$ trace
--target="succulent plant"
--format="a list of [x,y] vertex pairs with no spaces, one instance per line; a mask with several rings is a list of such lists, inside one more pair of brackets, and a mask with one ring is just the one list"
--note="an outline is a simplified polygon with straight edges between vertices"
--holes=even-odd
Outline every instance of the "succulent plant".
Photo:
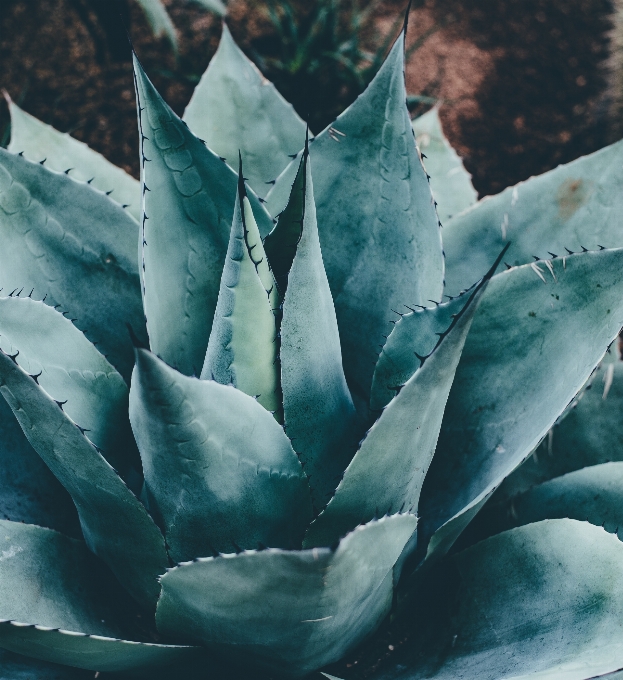
[[[568,469],[594,465],[528,493],[508,530],[503,481],[530,456],[598,369],[611,389],[620,371],[600,362],[623,325],[622,142],[478,203],[467,174],[442,134],[436,109],[411,124],[405,104],[404,63],[405,28],[367,90],[327,129],[307,141],[304,123],[237,48],[227,30],[181,121],[159,95],[134,58],[142,164],[141,186],[83,145],[41,124],[11,104],[13,125],[10,151],[0,151],[0,286],[0,392],[4,395],[0,538],[0,660],[5,676],[44,679],[93,677],[80,670],[172,677],[304,676],[348,656],[394,612],[400,646],[387,656],[386,629],[367,643],[368,662],[334,667],[334,671],[383,678],[590,678],[622,668],[623,545],[594,524],[617,528],[620,471],[587,449]],[[430,184],[414,136],[434,174]],[[593,425],[590,416],[575,426],[584,432]]]

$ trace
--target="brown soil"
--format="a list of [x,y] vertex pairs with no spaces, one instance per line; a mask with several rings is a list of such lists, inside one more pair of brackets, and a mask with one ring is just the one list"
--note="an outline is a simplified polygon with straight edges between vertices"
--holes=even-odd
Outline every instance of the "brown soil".
[[[480,0],[474,3],[457,0],[428,0],[412,11],[409,38],[410,44],[441,22],[445,22],[410,59],[407,71],[408,91],[441,98],[441,116],[452,143],[460,150],[481,194],[497,192],[505,186],[603,146],[609,139],[607,121],[604,117],[602,64],[605,56],[609,0]],[[138,162],[133,85],[129,60],[115,61],[116,52],[123,54],[124,33],[119,27],[112,43],[87,0],[1,0],[0,5],[0,85],[28,111],[61,130],[68,131],[136,175]],[[165,41],[154,41],[139,8],[131,3],[130,25],[135,47],[153,81],[176,111],[181,113],[218,43],[220,22],[205,11],[182,0],[166,1],[180,36],[180,58],[177,65]],[[278,44],[258,0],[231,0],[230,28],[246,51]],[[387,0],[378,13],[377,27],[380,35],[389,29],[396,14],[403,10],[403,1]],[[0,111],[0,137],[6,126],[6,110]],[[311,111],[318,121],[335,112]],[[299,104],[313,109],[314,101],[310,92],[307,104]],[[344,106],[355,94],[346,93]]]

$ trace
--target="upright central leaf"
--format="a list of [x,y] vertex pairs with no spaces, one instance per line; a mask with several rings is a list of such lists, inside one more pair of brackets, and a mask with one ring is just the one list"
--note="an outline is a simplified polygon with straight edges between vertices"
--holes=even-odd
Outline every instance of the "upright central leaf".
[[311,170],[306,146],[291,192],[289,202],[276,227],[266,239],[266,248],[284,297],[281,330],[281,376],[286,429],[309,477],[315,507],[319,510],[323,508],[336,488],[343,472],[355,451],[355,410],[344,375],[338,327],[319,242]]
[[[135,58],[135,71],[143,161],[142,166],[143,200],[141,262],[144,304],[151,349],[165,361],[187,375],[198,374],[203,363],[216,303],[231,223],[236,189],[236,174],[197,139],[160,97]],[[252,194],[249,198],[261,233],[266,235],[272,226],[271,219]]]
[[[388,332],[391,309],[440,299],[443,287],[443,261],[440,232],[428,181],[418,154],[405,101],[404,64],[404,34],[399,37],[382,67],[368,88],[336,121],[313,140],[310,149],[315,171],[314,183],[320,238],[328,278],[333,296],[343,350],[345,374],[358,408],[367,404],[378,346]],[[282,174],[268,197],[268,207],[272,215],[280,213],[286,204],[297,167],[296,160]]]
[[241,165],[234,217],[214,321],[201,377],[205,379],[212,379],[222,384],[232,384],[250,396],[257,397],[258,402],[268,410],[275,413],[277,420],[282,421],[279,373],[277,327],[275,315],[279,302],[277,289],[267,261],[260,235],[245,189]]

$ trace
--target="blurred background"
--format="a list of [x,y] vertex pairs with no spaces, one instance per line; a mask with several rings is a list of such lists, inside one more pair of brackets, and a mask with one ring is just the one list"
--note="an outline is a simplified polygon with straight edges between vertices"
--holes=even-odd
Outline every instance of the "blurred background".
[[[623,60],[623,0],[414,0],[409,24],[407,82],[411,115],[420,115],[437,102],[446,134],[463,159],[481,197],[599,148],[622,137]],[[117,164],[138,177],[138,144],[132,73],[125,26],[149,76],[175,111],[181,114],[217,46],[221,30],[223,0],[0,0],[0,86],[26,111],[85,142]],[[227,21],[234,39],[318,133],[367,86],[401,27],[406,0],[228,0]],[[8,111],[3,101],[0,105],[0,144],[6,146],[11,136]]]

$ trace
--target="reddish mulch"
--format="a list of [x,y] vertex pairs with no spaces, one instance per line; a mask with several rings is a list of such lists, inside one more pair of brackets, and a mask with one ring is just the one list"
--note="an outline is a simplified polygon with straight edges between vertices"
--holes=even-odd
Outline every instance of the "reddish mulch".
[[[441,114],[449,136],[461,153],[481,195],[496,192],[509,185],[598,148],[610,141],[603,94],[603,62],[606,55],[609,0],[480,0],[468,3],[457,0],[427,0],[413,11],[409,39],[414,40],[438,21],[453,19],[447,26],[433,35],[411,59],[407,72],[409,90],[442,98]],[[68,131],[136,175],[138,162],[133,86],[129,60],[114,61],[114,50],[106,48],[106,33],[86,0],[2,0],[0,7],[0,85],[28,111],[61,130]],[[169,9],[180,34],[181,55],[177,66],[165,42],[153,40],[140,10],[132,4],[130,24],[135,47],[151,77],[175,110],[181,112],[217,45],[220,22],[202,10],[181,0],[168,0]],[[272,49],[278,45],[258,1],[231,0],[231,30],[244,48]],[[318,109],[318,94],[302,87],[297,103],[319,121],[326,122],[336,111]],[[395,14],[403,10],[403,1],[387,0],[378,17],[379,33],[388,29]],[[346,105],[355,93],[342,91],[340,105]],[[6,125],[6,110],[1,109],[0,133]],[[119,29],[116,43],[125,40]]]

